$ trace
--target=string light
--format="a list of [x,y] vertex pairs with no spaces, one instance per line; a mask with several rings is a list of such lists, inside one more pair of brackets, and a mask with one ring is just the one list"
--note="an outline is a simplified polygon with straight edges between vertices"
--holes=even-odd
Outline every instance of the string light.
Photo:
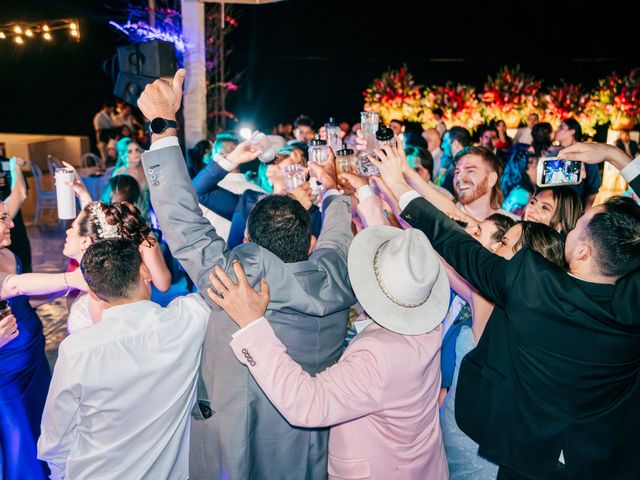
[[54,20],[49,20],[45,22],[39,22],[27,23],[23,22],[0,25],[0,40],[5,39],[11,39],[17,44],[21,45],[26,43],[31,39],[39,37],[48,42],[53,40],[53,32],[57,30],[64,30],[69,31],[71,37],[76,41],[80,41],[80,27],[77,19],[58,19]]

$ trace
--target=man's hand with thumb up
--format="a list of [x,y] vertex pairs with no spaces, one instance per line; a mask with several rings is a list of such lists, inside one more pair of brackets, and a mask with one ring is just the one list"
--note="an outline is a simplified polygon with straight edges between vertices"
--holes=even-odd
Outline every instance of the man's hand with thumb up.
[[177,112],[180,108],[182,96],[182,88],[186,71],[180,68],[176,73],[173,80],[173,85],[169,85],[166,81],[159,79],[146,86],[137,103],[139,108],[145,117],[150,121],[157,117],[169,120],[175,120]]

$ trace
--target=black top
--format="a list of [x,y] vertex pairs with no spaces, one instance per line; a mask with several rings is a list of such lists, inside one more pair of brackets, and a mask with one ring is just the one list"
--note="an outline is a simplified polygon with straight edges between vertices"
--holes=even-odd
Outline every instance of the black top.
[[[421,197],[412,201],[402,213],[402,218],[425,233],[438,253],[459,273],[496,305],[478,345],[462,360],[456,399],[456,419],[461,429],[480,445],[478,453],[529,478],[551,478],[563,450],[568,479],[640,479],[640,456],[636,450],[640,428],[640,271],[634,271],[613,285],[589,283],[573,277],[530,249],[523,249],[509,261],[489,252],[453,221]],[[640,175],[630,183],[635,192],[640,191]]]

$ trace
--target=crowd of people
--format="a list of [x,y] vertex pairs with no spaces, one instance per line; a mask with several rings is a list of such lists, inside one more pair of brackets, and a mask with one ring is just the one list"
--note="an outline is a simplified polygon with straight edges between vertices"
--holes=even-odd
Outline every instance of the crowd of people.
[[[0,211],[0,298],[9,300],[0,320],[0,468],[5,478],[294,479],[640,479],[640,461],[633,442],[640,424],[640,325],[637,320],[640,289],[640,156],[627,135],[615,146],[583,141],[579,123],[569,117],[556,131],[533,114],[512,140],[503,121],[473,131],[441,123],[429,130],[395,120],[389,125],[395,140],[371,151],[357,125],[340,124],[344,146],[320,164],[309,159],[309,143],[328,136],[307,115],[275,128],[266,140],[278,149],[266,159],[264,145],[224,132],[183,152],[175,129],[185,72],[179,70],[171,86],[161,79],[147,86],[137,103],[142,115],[165,126],[145,131],[127,106],[105,106],[93,119],[102,160],[113,164],[113,176],[102,198],[92,199],[78,175],[73,186],[83,208],[68,229],[63,253],[77,268],[61,273],[22,273],[20,259],[10,251],[12,221],[28,194],[17,160],[13,162],[13,186]],[[69,312],[68,336],[61,344],[52,375],[45,356],[42,324],[28,301],[29,295],[77,294]],[[581,162],[580,183],[540,188],[536,175],[540,159],[547,157]],[[166,292],[172,285],[173,260],[187,273],[195,293],[180,295],[164,307],[151,300],[153,288]],[[625,194],[596,202],[602,181],[600,165],[606,161],[630,184]],[[342,155],[365,161],[380,173],[369,176],[336,168]],[[302,181],[292,185],[291,172],[302,172]]]

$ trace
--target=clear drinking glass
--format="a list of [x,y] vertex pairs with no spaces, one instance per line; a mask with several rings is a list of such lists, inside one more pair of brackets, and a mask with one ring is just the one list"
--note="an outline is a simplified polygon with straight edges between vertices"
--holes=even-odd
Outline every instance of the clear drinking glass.
[[288,165],[284,167],[284,181],[286,190],[290,192],[306,181],[305,174],[302,166],[298,164],[293,165]]
[[309,160],[314,162],[321,166],[327,164],[329,157],[329,153],[328,146],[326,141],[320,139],[319,135],[316,135],[314,139],[309,142],[308,151],[308,156]]
[[325,125],[326,134],[327,138],[327,145],[332,148],[335,153],[342,148],[342,140],[341,136],[342,132],[338,123],[337,124],[335,120],[332,116]]
[[272,162],[275,158],[276,154],[276,150],[269,140],[269,139],[264,133],[260,132],[255,132],[252,136],[250,140],[251,145],[255,148],[262,151],[261,155],[258,158],[261,162],[266,163]]
[[375,143],[376,139],[375,135],[379,125],[379,112],[368,112],[364,111],[366,112],[361,112],[361,124],[362,132],[363,136],[366,141],[366,149],[364,153],[372,153],[375,147]]

